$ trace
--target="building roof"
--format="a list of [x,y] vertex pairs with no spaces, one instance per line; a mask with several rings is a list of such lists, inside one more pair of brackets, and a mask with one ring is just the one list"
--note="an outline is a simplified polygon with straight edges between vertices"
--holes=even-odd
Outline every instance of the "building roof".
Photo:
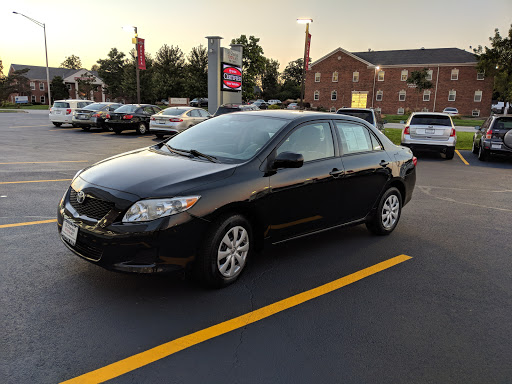
[[[21,70],[27,68],[30,70],[24,75],[31,80],[46,80],[46,66],[36,66],[15,64],[11,64],[11,68],[14,70]],[[49,67],[49,74],[50,82],[55,76],[59,76],[64,79],[71,76],[75,73],[82,71],[84,69],[75,69],[61,68]],[[97,72],[93,71],[87,71],[97,77],[98,76]]]

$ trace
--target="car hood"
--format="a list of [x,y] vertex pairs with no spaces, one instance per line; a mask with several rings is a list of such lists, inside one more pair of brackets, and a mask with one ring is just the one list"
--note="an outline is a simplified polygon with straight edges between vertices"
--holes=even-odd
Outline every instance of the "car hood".
[[194,158],[191,159],[183,156],[167,154],[150,148],[146,148],[121,154],[107,159],[95,164],[81,172],[78,177],[86,182],[94,185],[127,193],[143,198],[173,197],[190,189],[228,177],[232,175],[237,165],[213,163]]

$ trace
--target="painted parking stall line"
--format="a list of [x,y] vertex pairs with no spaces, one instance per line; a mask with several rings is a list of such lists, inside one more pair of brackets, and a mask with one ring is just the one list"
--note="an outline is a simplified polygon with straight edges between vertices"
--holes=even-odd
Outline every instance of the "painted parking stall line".
[[22,181],[3,182],[0,182],[0,185],[11,184],[31,183],[53,182],[70,181],[73,179],[55,179],[53,180],[40,180]]
[[90,162],[87,160],[76,160],[72,161],[42,161],[22,162],[4,162],[0,163],[0,165],[20,164],[40,164],[59,163],[73,163]]
[[412,258],[402,254],[331,282],[285,299],[224,322],[182,337],[129,357],[104,367],[63,382],[61,384],[94,383],[101,383],[117,377],[193,346],[256,322],[336,290],[397,265]]
[[16,223],[10,224],[6,224],[0,225],[0,229],[5,228],[10,228],[15,227],[26,226],[42,224],[53,223],[57,222],[57,219],[52,219],[48,220],[43,220],[30,222]]
[[466,165],[470,165],[465,159],[462,155],[458,150],[455,150],[456,153],[463,162]]

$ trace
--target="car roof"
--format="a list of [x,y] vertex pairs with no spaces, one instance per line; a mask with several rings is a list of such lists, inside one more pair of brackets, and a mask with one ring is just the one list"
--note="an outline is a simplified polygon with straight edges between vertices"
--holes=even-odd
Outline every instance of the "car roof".
[[411,116],[419,114],[424,115],[438,115],[445,116],[449,116],[451,115],[441,112],[413,112],[411,115]]
[[310,111],[290,110],[281,110],[260,110],[248,112],[241,111],[236,113],[243,114],[255,116],[273,117],[290,120],[298,120],[302,119],[307,120],[312,117],[312,118],[325,119],[345,119],[347,118],[351,120],[363,121],[361,119],[347,115],[343,115],[325,112]]
[[339,108],[338,111],[340,110],[344,111],[345,110],[350,110],[367,111],[374,111],[374,109],[370,108],[359,108],[353,107],[355,108],[349,107],[342,107],[344,108]]

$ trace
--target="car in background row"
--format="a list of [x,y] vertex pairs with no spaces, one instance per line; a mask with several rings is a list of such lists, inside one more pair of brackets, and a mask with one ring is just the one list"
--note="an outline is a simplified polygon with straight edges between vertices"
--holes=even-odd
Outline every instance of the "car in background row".
[[258,100],[251,104],[252,105],[258,107],[260,109],[268,109],[268,105],[265,101],[261,100]]
[[362,119],[366,121],[381,131],[383,131],[384,127],[383,121],[379,112],[371,108],[341,108],[336,111],[337,114],[342,114],[357,117]]
[[150,117],[150,132],[155,134],[157,138],[163,138],[164,135],[174,135],[212,117],[207,111],[201,108],[185,107],[169,107]]
[[476,127],[477,131],[474,135],[472,149],[473,153],[478,154],[479,160],[483,161],[487,160],[490,156],[497,154],[506,155],[512,155],[512,116],[507,116],[493,115],[488,118],[481,127]]
[[194,107],[208,107],[208,99],[206,98],[194,98],[194,99],[190,101],[189,106]]
[[233,103],[228,104],[220,105],[214,115],[215,116],[219,116],[228,113],[243,111],[254,111],[259,110],[259,108],[252,104],[248,105]]
[[299,110],[300,108],[300,107],[299,103],[290,103],[287,107],[287,109],[292,110]]
[[270,99],[272,100],[268,100],[267,103],[267,104],[271,105],[278,104],[282,104],[282,102],[280,100],[276,99]]
[[56,127],[60,127],[63,124],[73,124],[72,119],[74,111],[78,108],[79,109],[83,108],[95,102],[90,100],[70,99],[60,100],[55,101],[49,113],[49,119]]
[[76,109],[72,117],[72,122],[73,126],[80,127],[87,132],[91,127],[95,127],[100,128],[104,130],[108,129],[104,121],[107,114],[114,111],[124,105],[119,103],[103,102],[96,103],[90,104],[84,108]]
[[422,112],[413,112],[406,122],[401,137],[401,145],[411,148],[414,152],[417,150],[426,150],[439,152],[443,158],[449,159],[453,159],[457,140],[455,128],[450,115],[444,113]]
[[443,110],[443,113],[450,114],[448,115],[454,116],[459,115],[459,112],[457,108],[452,107],[448,107]]
[[155,105],[145,104],[127,104],[106,115],[105,122],[108,128],[118,134],[125,130],[134,130],[141,134],[148,133],[150,120],[151,116],[161,111],[161,109]]

